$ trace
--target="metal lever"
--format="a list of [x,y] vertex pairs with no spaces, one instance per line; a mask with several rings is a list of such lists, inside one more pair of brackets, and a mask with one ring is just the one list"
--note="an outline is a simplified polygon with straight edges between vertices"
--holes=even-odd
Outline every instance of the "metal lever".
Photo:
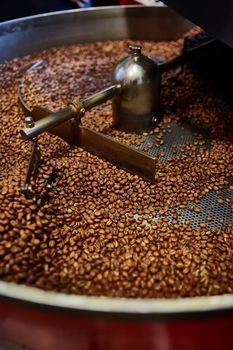
[[[25,197],[30,199],[34,197],[34,193],[31,186],[31,180],[32,178],[36,178],[37,172],[41,161],[40,152],[37,141],[37,137],[32,140],[32,146],[31,153],[28,164],[23,184],[20,190],[25,196]],[[34,127],[34,123],[32,117],[27,117],[25,118],[25,122],[28,128]]]
[[97,105],[102,103],[113,97],[120,88],[120,85],[114,85],[97,93],[83,100],[71,102],[67,107],[55,113],[50,114],[50,115],[35,122],[33,127],[26,127],[20,131],[21,135],[24,139],[32,139],[45,131],[47,131],[56,126],[72,118],[76,118],[78,122],[88,109],[89,110]]
[[[55,179],[55,173],[51,173],[44,188],[42,195],[38,195],[34,190],[32,186],[32,178],[36,182],[39,167],[41,163],[41,157],[39,148],[36,136],[32,141],[32,145],[31,152],[23,184],[20,189],[20,192],[24,194],[27,199],[33,199],[38,206],[42,205],[49,197],[49,191],[54,190],[53,183]],[[28,128],[33,128],[34,124],[33,118],[30,116],[25,117],[25,122]]]

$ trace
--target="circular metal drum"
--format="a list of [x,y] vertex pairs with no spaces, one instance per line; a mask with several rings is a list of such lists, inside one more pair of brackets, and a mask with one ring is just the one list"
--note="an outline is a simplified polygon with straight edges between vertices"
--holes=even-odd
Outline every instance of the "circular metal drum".
[[[47,292],[38,289],[0,282],[0,348],[7,349],[27,348],[35,350],[72,349],[89,350],[120,349],[125,350],[131,349],[156,350],[229,349],[233,348],[232,327],[233,295],[161,300],[150,299],[128,299],[66,295],[61,293]],[[151,8],[137,7],[114,7],[61,12],[14,20],[0,24],[0,62],[30,53],[36,50],[64,44],[111,39],[133,39],[170,40],[178,37],[191,27],[190,23],[166,7],[160,6]]]

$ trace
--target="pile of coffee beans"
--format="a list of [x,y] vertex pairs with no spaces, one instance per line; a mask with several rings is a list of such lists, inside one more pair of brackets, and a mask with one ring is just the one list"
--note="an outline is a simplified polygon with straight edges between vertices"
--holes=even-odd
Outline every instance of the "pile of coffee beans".
[[[172,133],[171,123],[180,123],[184,120],[191,120],[208,128],[209,139],[208,146],[202,134],[198,134],[192,143],[183,144],[180,152],[173,146],[173,156],[162,162],[158,160],[156,167],[155,182],[151,184],[138,176],[121,169],[77,147],[72,147],[60,138],[47,133],[40,136],[39,140],[43,161],[36,184],[37,192],[42,191],[47,180],[52,173],[56,174],[55,189],[49,193],[49,201],[38,207],[33,200],[26,199],[19,190],[23,180],[31,146],[30,142],[21,140],[19,131],[24,125],[24,117],[17,98],[17,82],[28,67],[38,59],[43,59],[45,64],[25,75],[22,90],[24,99],[30,106],[39,105],[54,110],[64,107],[69,101],[87,96],[109,86],[114,64],[128,53],[128,41],[108,41],[54,48],[0,64],[1,106],[0,127],[0,279],[7,281],[65,293],[121,297],[172,298],[233,293],[233,245],[232,224],[226,224],[220,214],[219,219],[220,227],[210,226],[213,214],[209,213],[195,230],[189,220],[179,221],[181,210],[188,208],[199,215],[202,210],[199,201],[212,190],[217,194],[223,188],[233,189],[229,179],[233,172],[233,144],[229,132],[233,117],[232,106],[219,97],[197,76],[191,67],[187,67],[174,79],[163,79],[162,100],[164,107],[164,117],[156,129],[143,135],[126,134],[111,128],[111,101],[97,107],[86,114],[82,121],[84,125],[112,136],[125,143],[140,147],[148,136],[154,136],[153,145],[147,145],[145,150],[164,145],[166,133]],[[171,42],[141,42],[144,54],[151,56],[160,56],[166,59],[176,56],[182,48],[182,39]],[[231,198],[218,198],[219,205],[226,205],[233,211]]]

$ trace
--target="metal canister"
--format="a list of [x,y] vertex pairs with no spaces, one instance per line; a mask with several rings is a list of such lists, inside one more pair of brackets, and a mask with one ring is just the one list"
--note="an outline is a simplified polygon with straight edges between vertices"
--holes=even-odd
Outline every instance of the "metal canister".
[[126,131],[139,133],[152,128],[156,125],[159,119],[161,77],[158,67],[154,61],[141,53],[141,45],[130,45],[130,54],[119,62],[114,71],[113,76],[113,83],[122,85],[120,93],[115,96],[113,100],[113,123],[116,128]]

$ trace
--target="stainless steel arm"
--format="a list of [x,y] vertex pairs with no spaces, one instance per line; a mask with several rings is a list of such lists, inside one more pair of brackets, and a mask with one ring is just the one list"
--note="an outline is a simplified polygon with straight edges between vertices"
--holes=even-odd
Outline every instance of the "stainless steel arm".
[[113,97],[120,88],[120,85],[115,85],[103,90],[83,100],[71,102],[67,107],[55,113],[50,114],[46,117],[39,120],[29,127],[25,128],[20,131],[21,135],[24,139],[32,139],[40,134],[45,131],[47,131],[56,126],[72,118],[80,119],[84,115],[87,110],[89,110],[97,105],[102,103]]
[[93,95],[83,100],[82,101],[83,106],[85,110],[85,111],[89,110],[97,105],[101,104],[110,99],[120,90],[121,86],[119,85],[112,85],[112,86]]

